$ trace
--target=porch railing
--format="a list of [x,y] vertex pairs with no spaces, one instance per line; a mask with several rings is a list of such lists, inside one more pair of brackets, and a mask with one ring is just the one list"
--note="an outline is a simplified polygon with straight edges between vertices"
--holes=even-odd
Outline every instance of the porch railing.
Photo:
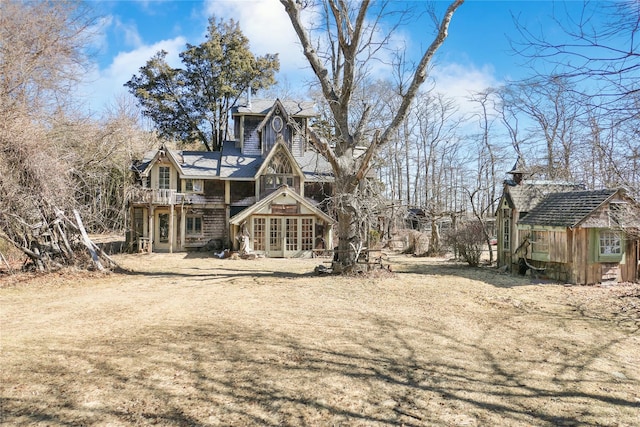
[[160,205],[176,204],[181,203],[184,196],[184,194],[172,189],[147,189],[139,188],[134,197],[135,201],[139,203],[150,203]]

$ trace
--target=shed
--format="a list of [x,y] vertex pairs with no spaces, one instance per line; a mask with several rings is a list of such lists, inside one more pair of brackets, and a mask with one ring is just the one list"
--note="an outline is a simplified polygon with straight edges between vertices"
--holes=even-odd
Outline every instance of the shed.
[[640,248],[639,250],[640,206],[621,189],[602,189],[604,190],[584,191],[554,192],[546,195],[523,217],[518,220],[517,227],[520,238],[515,254],[519,259],[521,266],[535,270],[549,278],[575,284],[591,284],[609,281],[620,282],[636,282],[639,278]]

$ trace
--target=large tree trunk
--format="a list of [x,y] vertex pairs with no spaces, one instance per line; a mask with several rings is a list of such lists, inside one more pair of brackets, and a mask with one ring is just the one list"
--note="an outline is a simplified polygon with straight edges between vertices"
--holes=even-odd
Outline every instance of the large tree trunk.
[[[368,224],[359,215],[363,206],[356,195],[364,196],[365,204],[368,190],[359,191],[360,185],[366,179],[373,158],[380,148],[396,138],[400,127],[421,86],[426,80],[431,60],[446,38],[453,14],[464,0],[454,0],[448,7],[438,27],[438,31],[416,66],[393,117],[382,126],[372,123],[372,106],[364,102],[363,108],[355,108],[357,87],[364,81],[369,62],[375,60],[375,54],[381,47],[372,48],[377,25],[385,8],[378,9],[368,0],[357,2],[345,2],[333,0],[325,0],[321,6],[326,22],[324,43],[315,43],[301,14],[309,3],[292,0],[281,0],[302,46],[303,52],[317,78],[331,116],[331,125],[335,131],[323,138],[310,131],[311,141],[331,165],[336,179],[335,195],[339,243],[334,270],[349,271],[356,265],[358,253],[365,241]],[[317,45],[333,46],[329,52],[319,52]],[[356,154],[356,149],[364,149],[364,153]]]

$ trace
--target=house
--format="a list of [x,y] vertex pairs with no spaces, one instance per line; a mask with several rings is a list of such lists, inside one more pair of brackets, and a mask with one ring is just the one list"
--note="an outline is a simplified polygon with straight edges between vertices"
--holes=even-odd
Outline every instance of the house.
[[165,145],[147,154],[133,169],[140,185],[131,201],[130,241],[142,250],[171,252],[201,249],[245,249],[271,257],[287,257],[310,256],[313,250],[332,247],[333,218],[326,211],[327,201],[331,195],[333,178],[330,166],[310,145],[308,138],[309,120],[317,115],[311,103],[275,100],[271,101],[256,99],[232,110],[235,140],[226,142],[220,152],[170,150]]
[[514,179],[506,182],[497,213],[498,229],[498,266],[513,272],[518,271],[523,274],[529,269],[551,279],[578,284],[591,284],[606,281],[639,281],[640,248],[638,230],[640,230],[640,207],[620,189],[611,189],[592,191],[576,188],[576,184],[546,181],[526,181],[521,179],[520,172],[515,168]]

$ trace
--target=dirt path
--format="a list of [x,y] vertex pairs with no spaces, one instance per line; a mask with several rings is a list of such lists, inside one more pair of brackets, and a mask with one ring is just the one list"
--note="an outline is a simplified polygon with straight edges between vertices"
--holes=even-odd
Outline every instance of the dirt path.
[[134,270],[132,274],[50,276],[0,287],[0,318],[2,422],[13,425],[340,425],[576,425],[635,426],[640,418],[640,291],[637,285],[610,287],[571,287],[542,283],[441,261],[397,256],[391,259],[395,274],[369,279],[312,275],[313,269],[321,260],[227,260],[183,254],[117,256],[118,262]]

